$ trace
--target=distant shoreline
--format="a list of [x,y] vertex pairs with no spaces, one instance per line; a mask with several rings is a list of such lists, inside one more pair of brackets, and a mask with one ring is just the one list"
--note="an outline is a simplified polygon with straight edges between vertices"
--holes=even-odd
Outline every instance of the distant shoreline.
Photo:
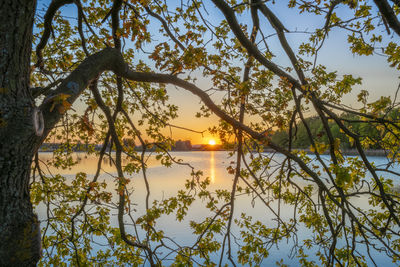
[[[387,150],[379,149],[367,149],[369,150],[364,150],[365,155],[368,156],[387,156],[388,152]],[[343,155],[348,156],[358,156],[359,154],[357,150],[355,149],[346,149],[341,151]],[[304,149],[294,148],[293,150],[305,151],[308,154],[315,154],[309,149]],[[275,152],[274,150],[270,149],[266,149],[263,151],[271,153]],[[325,155],[329,155],[329,152],[327,151],[321,154]]]
[[[368,150],[364,150],[365,155],[368,156],[378,156],[380,157],[387,156],[388,152],[388,151],[381,149],[379,149],[375,150],[372,149]],[[219,147],[218,148],[212,149],[205,149],[201,150],[199,149],[183,150],[179,150],[175,149],[168,152],[197,152],[218,151],[233,151],[229,149],[223,149]],[[341,151],[343,155],[348,156],[358,156],[359,154],[357,150],[355,149],[346,149],[348,150],[343,150]],[[47,149],[40,148],[38,152],[43,153],[50,153],[54,151],[56,149],[51,149],[47,148]],[[309,149],[294,149],[292,150],[304,151],[308,154],[315,154]],[[263,153],[264,152],[269,153],[274,153],[277,151],[270,149],[264,149]],[[83,150],[76,150],[73,152],[86,152]],[[323,155],[329,155],[329,152],[324,152]],[[153,152],[155,151],[149,150],[147,151],[149,152]],[[138,150],[136,151],[140,151],[142,150]]]

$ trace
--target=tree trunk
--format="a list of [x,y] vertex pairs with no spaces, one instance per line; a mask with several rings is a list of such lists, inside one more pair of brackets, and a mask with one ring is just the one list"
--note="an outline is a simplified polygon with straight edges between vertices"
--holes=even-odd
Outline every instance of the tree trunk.
[[14,0],[1,0],[0,5],[0,266],[35,266],[40,257],[40,229],[37,217],[33,212],[32,206],[30,201],[29,188],[30,169],[33,156],[38,146],[39,138],[35,134],[32,121],[32,115],[34,104],[29,90],[31,49],[32,43],[32,26],[37,1],[31,0],[18,1]]
[[33,212],[28,188],[30,167],[32,159],[32,153],[26,151],[26,144],[15,143],[13,147],[8,146],[0,150],[0,170],[1,168],[0,182],[0,266],[35,266],[40,257],[40,227],[36,216]]

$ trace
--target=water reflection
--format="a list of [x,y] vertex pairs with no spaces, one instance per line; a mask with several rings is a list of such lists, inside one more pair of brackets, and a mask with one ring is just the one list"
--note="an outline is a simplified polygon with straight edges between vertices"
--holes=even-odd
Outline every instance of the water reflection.
[[210,175],[211,183],[214,184],[215,182],[215,154],[214,156],[215,152],[213,151],[211,151],[210,158]]
[[[222,151],[205,151],[203,152],[171,152],[172,156],[181,159],[185,162],[189,162],[197,170],[204,170],[204,177],[210,177],[211,185],[207,188],[213,192],[217,190],[231,190],[233,177],[226,170],[232,158],[228,158],[228,152]],[[179,190],[184,189],[185,181],[190,178],[191,169],[184,165],[174,165],[170,168],[165,167],[149,153],[146,163],[148,167],[147,173],[151,190],[150,203],[155,200],[159,201],[170,197],[177,196]],[[166,236],[173,237],[173,241],[185,246],[192,246],[197,237],[190,226],[191,221],[200,222],[204,221],[205,216],[209,216],[210,212],[203,201],[195,201],[187,212],[187,217],[182,222],[178,223],[174,214],[161,217],[157,222],[157,228],[163,231]],[[251,195],[241,194],[236,197],[235,214],[245,213],[269,227],[274,227],[277,222],[271,213],[260,200]],[[79,163],[66,170],[56,169],[49,165],[49,170],[53,173],[59,173],[65,176],[69,182],[73,180],[77,172],[86,172],[90,180],[96,171],[98,159],[94,156],[87,156],[82,153],[77,153],[72,156]],[[132,192],[131,199],[135,206],[135,211],[131,213],[135,219],[145,214],[146,210],[144,203],[147,195],[143,178],[140,173],[125,174],[131,181],[128,185],[128,189]],[[288,258],[293,244],[288,240],[284,240],[275,247],[269,248],[270,256],[263,261],[263,266],[275,265],[283,257],[285,264],[294,266],[298,265],[298,258]],[[116,204],[118,200],[117,186],[112,175],[116,175],[115,167],[109,157],[104,157],[101,174],[98,180],[107,182],[107,191],[113,193],[113,199]],[[281,204],[280,215],[283,220],[289,220],[294,215],[294,206]],[[314,233],[300,224],[296,238],[303,240],[311,237]],[[374,256],[381,266],[394,266],[390,258],[386,257],[384,253],[380,254],[376,253]],[[47,211],[45,205],[35,208],[40,220],[44,221],[47,217]],[[364,209],[368,209],[368,201],[364,198],[354,199],[354,205]],[[40,153],[40,158],[44,163],[55,159],[51,153]],[[270,200],[269,204],[274,210],[278,210],[278,203],[271,200],[269,195],[262,195],[265,199]],[[311,260],[319,261],[315,255],[317,248],[313,248],[308,251]],[[116,215],[111,215],[111,227],[118,227]],[[384,158],[371,158],[376,165],[384,164]],[[240,229],[234,224],[232,228],[233,234],[240,236]],[[275,159],[279,164],[285,157],[276,154]],[[214,254],[212,260],[219,261],[218,255]],[[123,158],[123,165],[127,164],[130,160]],[[146,235],[144,231],[139,233],[142,238]],[[127,231],[133,232],[132,228],[127,227]],[[116,210],[112,210],[110,214],[116,214]],[[299,180],[299,184],[308,185]],[[238,253],[234,247],[233,254]],[[239,182],[240,187],[244,185]],[[215,179],[218,174],[218,181]],[[221,241],[218,235],[217,240]]]

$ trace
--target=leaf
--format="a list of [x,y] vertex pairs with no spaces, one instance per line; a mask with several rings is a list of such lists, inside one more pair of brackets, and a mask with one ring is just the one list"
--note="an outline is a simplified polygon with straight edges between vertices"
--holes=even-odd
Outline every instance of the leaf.
[[50,108],[50,112],[52,112],[54,110],[55,106],[60,104],[64,107],[60,109],[57,110],[61,113],[65,112],[71,105],[67,100],[70,96],[71,95],[67,94],[61,93],[51,97],[52,98],[47,101],[52,101],[52,104]]

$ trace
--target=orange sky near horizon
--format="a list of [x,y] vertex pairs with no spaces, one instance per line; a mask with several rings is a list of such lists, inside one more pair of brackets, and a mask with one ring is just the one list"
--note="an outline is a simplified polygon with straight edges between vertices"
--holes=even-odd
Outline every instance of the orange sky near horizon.
[[175,128],[171,126],[171,130],[169,127],[164,130],[164,134],[170,137],[175,140],[187,140],[191,141],[191,144],[210,144],[210,140],[214,140],[216,144],[220,144],[221,142],[217,136],[210,134],[207,128],[218,123],[217,117],[214,121],[210,120],[210,121],[206,120],[202,121],[202,119],[196,119],[192,122],[185,123],[178,125],[183,127],[198,131],[204,131],[202,134]]

